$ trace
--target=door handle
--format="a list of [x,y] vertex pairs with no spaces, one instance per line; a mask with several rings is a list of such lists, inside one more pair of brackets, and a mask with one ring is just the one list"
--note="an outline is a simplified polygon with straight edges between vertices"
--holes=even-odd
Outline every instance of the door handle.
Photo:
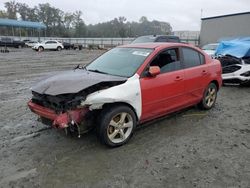
[[204,69],[202,72],[202,75],[206,75],[207,73],[206,69],[205,71]]
[[179,81],[183,80],[180,76],[176,76],[175,81]]

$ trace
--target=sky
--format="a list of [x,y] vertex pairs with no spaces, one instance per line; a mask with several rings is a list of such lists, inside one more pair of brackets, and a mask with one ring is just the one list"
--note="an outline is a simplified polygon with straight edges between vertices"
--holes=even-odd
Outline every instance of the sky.
[[[250,0],[170,0],[100,0],[15,0],[18,2],[25,3],[32,7],[41,3],[49,3],[53,6],[61,9],[66,12],[73,12],[80,9],[83,13],[82,18],[86,24],[94,24],[111,20],[116,17],[125,16],[128,21],[138,21],[141,16],[146,16],[150,21],[155,20],[169,22],[173,28],[174,31],[183,30],[200,30],[200,17],[207,17],[244,12],[250,12]],[[4,9],[4,2],[9,0],[0,0],[0,9]]]

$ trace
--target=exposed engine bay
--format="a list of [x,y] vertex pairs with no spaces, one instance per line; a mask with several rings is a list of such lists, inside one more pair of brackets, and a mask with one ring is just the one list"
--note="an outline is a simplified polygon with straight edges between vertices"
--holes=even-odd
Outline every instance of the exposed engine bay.
[[52,95],[42,94],[32,91],[33,96],[32,97],[32,102],[40,105],[54,110],[58,113],[63,113],[69,110],[77,108],[81,103],[83,101],[86,99],[86,96],[97,91],[110,88],[111,87],[124,83],[124,81],[111,81],[109,82],[101,82],[92,86],[89,87],[77,93],[64,94],[60,94],[55,96]]
[[90,128],[90,123],[94,117],[93,113],[97,113],[89,109],[88,106],[82,106],[81,104],[86,98],[89,94],[110,88],[121,84],[127,81],[127,78],[108,75],[92,72],[81,69],[69,71],[65,73],[57,75],[38,83],[35,87],[31,88],[32,92],[32,98],[28,105],[32,111],[39,115],[40,115],[40,121],[45,124],[53,126],[57,128],[66,128],[64,130],[77,131],[79,136]]
[[220,56],[216,58],[221,62],[222,68],[222,75],[224,83],[241,84],[249,84],[250,80],[250,57],[248,57],[238,58],[230,55],[226,55],[224,56]]
[[246,85],[250,84],[250,38],[248,37],[243,38],[239,37],[241,38],[236,38],[231,40],[221,41],[219,45],[216,50],[216,55],[217,59],[221,62],[222,68],[222,73],[223,83]]

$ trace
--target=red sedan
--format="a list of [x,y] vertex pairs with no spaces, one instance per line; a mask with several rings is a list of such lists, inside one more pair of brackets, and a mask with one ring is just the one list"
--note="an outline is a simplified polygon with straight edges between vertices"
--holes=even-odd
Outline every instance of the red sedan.
[[125,144],[130,138],[135,128],[139,124],[194,105],[197,105],[203,109],[211,109],[215,104],[218,91],[222,84],[221,67],[219,61],[212,59],[201,50],[190,45],[178,43],[147,43],[143,44],[131,44],[115,48],[107,52],[89,64],[83,67],[79,66],[74,70],[68,71],[54,76],[39,83],[31,88],[33,95],[32,99],[28,103],[30,109],[41,117],[42,122],[71,131],[76,131],[79,135],[96,126],[97,133],[101,141],[105,144],[113,147]]

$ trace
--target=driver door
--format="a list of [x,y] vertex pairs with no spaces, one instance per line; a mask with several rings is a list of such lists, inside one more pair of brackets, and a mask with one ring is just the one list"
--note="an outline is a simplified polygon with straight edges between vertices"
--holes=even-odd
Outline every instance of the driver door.
[[182,64],[181,64],[179,52],[181,50],[178,48],[174,48],[172,49],[167,49],[159,53],[148,66],[159,66],[161,70],[161,73],[155,77],[150,76],[145,73],[140,79],[141,90],[142,96],[142,111],[141,122],[145,121],[159,117],[166,114],[177,110],[182,107],[185,102],[185,89],[184,84],[185,76]]

